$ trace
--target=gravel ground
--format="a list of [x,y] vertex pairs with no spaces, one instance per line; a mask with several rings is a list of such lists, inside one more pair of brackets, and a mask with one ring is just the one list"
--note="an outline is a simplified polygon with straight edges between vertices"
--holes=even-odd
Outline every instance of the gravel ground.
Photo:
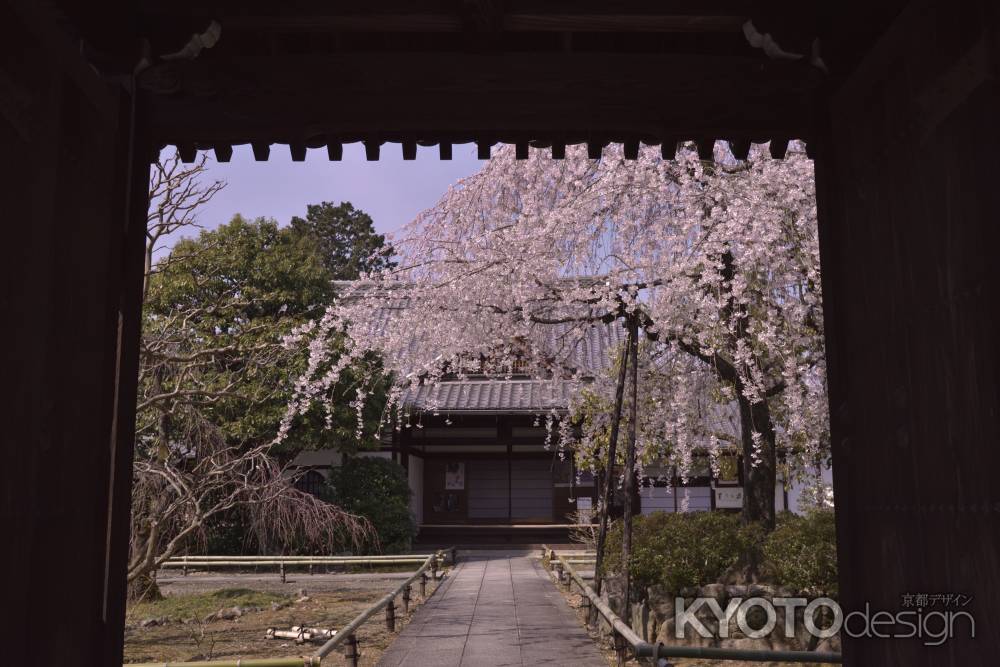
[[[292,657],[312,654],[319,645],[297,645],[291,641],[265,639],[265,630],[270,627],[289,629],[293,625],[331,628],[341,628],[362,611],[398,585],[409,574],[388,572],[369,574],[343,574],[327,575],[289,574],[284,585],[277,574],[248,574],[193,573],[188,576],[164,576],[157,579],[165,596],[203,593],[226,588],[243,588],[297,595],[303,588],[308,598],[278,610],[267,609],[248,613],[237,619],[187,622],[140,627],[141,619],[128,617],[125,635],[125,663],[206,659]],[[374,666],[382,653],[408,621],[420,603],[419,585],[414,585],[410,616],[403,615],[402,600],[397,600],[396,633],[386,630],[383,612],[377,613],[363,626],[358,636],[362,667]],[[433,594],[438,582],[428,582],[428,596]]]

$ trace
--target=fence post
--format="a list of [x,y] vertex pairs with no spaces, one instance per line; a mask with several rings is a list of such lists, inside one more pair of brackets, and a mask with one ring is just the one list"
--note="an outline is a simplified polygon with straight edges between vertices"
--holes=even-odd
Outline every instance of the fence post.
[[432,570],[432,578],[436,580],[438,579],[438,572],[437,574],[438,566],[438,560],[436,556],[432,560],[431,566]]
[[345,658],[346,664],[350,667],[358,667],[359,662],[358,641],[355,634],[350,634],[345,642]]
[[281,562],[279,566],[280,570],[280,579],[282,583],[286,583],[286,573],[285,566],[284,562]]
[[624,667],[626,660],[626,643],[624,638],[616,631],[614,631],[613,636],[614,648],[617,659],[617,665],[620,667]]
[[391,632],[395,631],[395,598],[393,598],[385,608],[385,617],[387,629]]
[[424,572],[421,573],[420,588],[420,594],[422,599],[426,600],[427,596],[427,592],[426,590],[428,578],[425,570]]
[[405,615],[409,613],[409,608],[411,597],[411,587],[408,583],[404,588],[402,595],[404,614]]

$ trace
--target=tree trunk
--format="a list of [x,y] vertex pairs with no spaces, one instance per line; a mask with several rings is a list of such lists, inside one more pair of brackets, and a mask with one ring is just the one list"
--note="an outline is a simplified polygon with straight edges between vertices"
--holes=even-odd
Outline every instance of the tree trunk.
[[620,357],[620,366],[617,380],[615,410],[612,423],[608,446],[608,455],[605,470],[603,489],[603,499],[600,515],[600,526],[597,541],[596,558],[593,590],[600,596],[603,582],[602,572],[610,506],[614,488],[613,479],[614,465],[623,404],[625,379],[628,362],[628,352],[631,329]]
[[153,601],[164,599],[159,588],[154,575],[151,571],[141,574],[135,578],[128,582],[127,595],[127,600],[130,605],[138,602]]
[[[744,495],[742,517],[744,524],[759,522],[768,530],[774,529],[775,523],[776,460],[775,433],[766,399],[752,405],[738,389],[741,426],[742,455],[742,466]],[[753,439],[753,432],[760,433],[760,448],[756,446]]]
[[[746,397],[738,374],[734,369],[729,373],[738,397],[740,413],[743,461],[742,468],[744,483],[743,520],[744,524],[760,522],[768,532],[775,527],[776,457],[775,446],[775,434],[766,397],[753,405]],[[727,318],[734,318],[733,360],[740,342],[748,338],[749,318],[746,310],[740,310],[731,295],[724,310]],[[722,275],[728,290],[737,272],[732,253],[728,250],[722,254],[723,268]],[[754,441],[753,432],[760,433],[759,447]]]
[[637,484],[635,467],[636,459],[637,423],[637,371],[638,321],[634,315],[629,320],[629,348],[630,378],[632,401],[630,408],[629,438],[627,444],[625,463],[624,504],[622,555],[623,601],[620,616],[628,622],[631,618],[630,607],[630,565],[632,546],[632,521],[635,508],[634,499],[637,489]]

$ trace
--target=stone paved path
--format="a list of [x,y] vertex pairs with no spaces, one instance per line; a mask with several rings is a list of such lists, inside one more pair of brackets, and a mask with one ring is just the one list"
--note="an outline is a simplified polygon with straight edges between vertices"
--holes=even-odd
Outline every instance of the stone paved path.
[[608,667],[606,662],[536,559],[520,555],[510,556],[495,555],[461,560],[432,598],[417,611],[410,623],[383,655],[378,665],[382,667],[521,666],[547,666]]

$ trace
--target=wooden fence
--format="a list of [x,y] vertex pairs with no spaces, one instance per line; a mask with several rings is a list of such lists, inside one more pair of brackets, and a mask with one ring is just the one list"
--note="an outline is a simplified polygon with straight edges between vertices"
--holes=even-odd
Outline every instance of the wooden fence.
[[583,595],[589,623],[595,611],[611,626],[619,666],[624,665],[629,649],[634,657],[652,659],[655,663],[658,659],[681,658],[695,658],[715,660],[736,660],[749,662],[820,663],[840,664],[842,660],[840,653],[822,653],[807,651],[790,651],[733,649],[705,647],[670,646],[660,643],[651,643],[644,640],[627,624],[613,612],[607,603],[601,599],[575,570],[573,564],[590,563],[597,557],[579,556],[571,558],[558,553],[554,550],[544,547],[545,560],[554,572],[559,583],[571,590],[574,583]]

